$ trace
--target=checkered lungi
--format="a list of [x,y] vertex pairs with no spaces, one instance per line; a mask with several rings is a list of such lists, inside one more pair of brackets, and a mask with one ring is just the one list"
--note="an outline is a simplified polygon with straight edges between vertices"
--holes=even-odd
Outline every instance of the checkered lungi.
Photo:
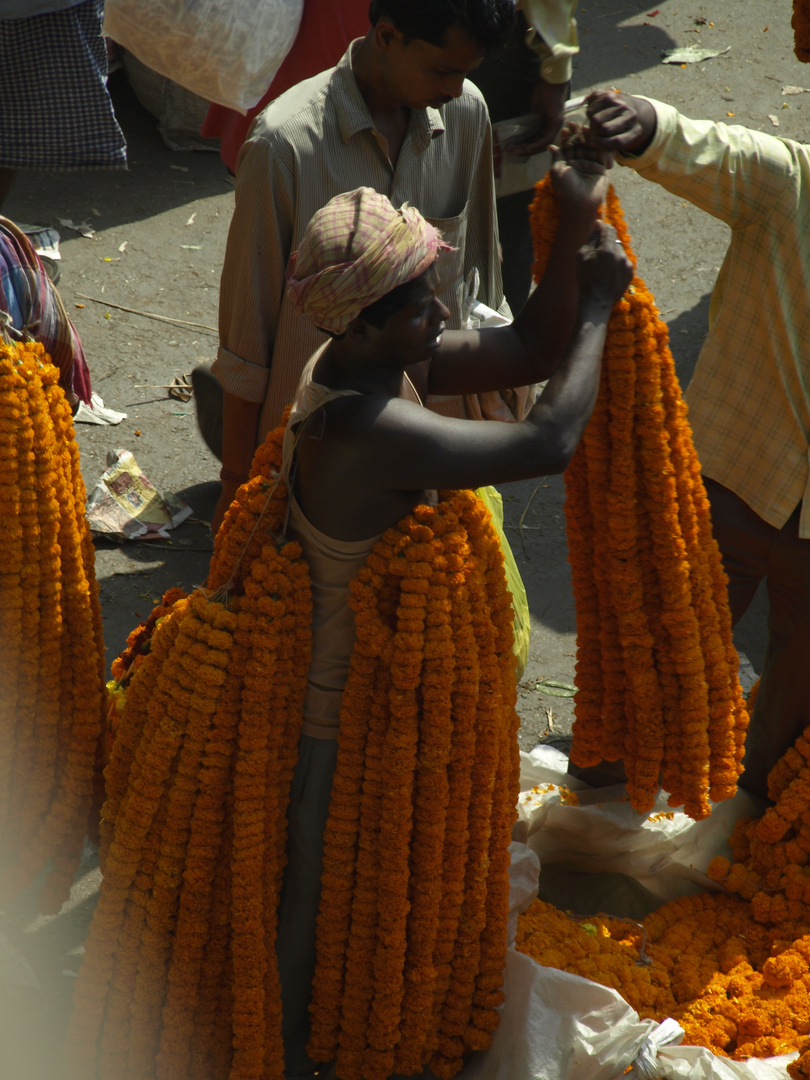
[[19,19],[0,19],[0,167],[11,169],[107,169],[126,168],[126,142],[115,116],[106,84],[107,69],[106,44],[101,34],[102,0],[86,0],[68,9]]

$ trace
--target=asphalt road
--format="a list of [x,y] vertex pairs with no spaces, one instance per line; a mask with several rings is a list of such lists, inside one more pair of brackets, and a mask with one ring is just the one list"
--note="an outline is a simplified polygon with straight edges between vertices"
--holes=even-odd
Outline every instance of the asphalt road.
[[[219,274],[233,202],[232,184],[216,153],[177,153],[165,148],[153,120],[136,101],[121,73],[111,81],[119,117],[129,142],[130,171],[122,174],[27,174],[20,178],[4,209],[15,220],[54,226],[62,232],[62,295],[83,340],[95,388],[109,406],[129,414],[120,427],[78,427],[83,470],[89,488],[103,471],[107,452],[120,446],[130,450],[158,489],[178,493],[193,508],[193,517],[162,544],[98,542],[97,559],[109,658],[119,651],[127,634],[169,585],[193,586],[204,580],[212,544],[207,526],[218,494],[218,465],[198,436],[192,405],[171,399],[163,387],[215,353]],[[799,140],[810,140],[810,96],[781,94],[783,86],[810,84],[810,72],[793,58],[789,0],[656,0],[586,0],[578,13],[582,49],[574,71],[574,93],[608,85],[666,100],[692,116],[734,122]],[[546,696],[534,689],[541,678],[572,682],[575,646],[574,617],[565,545],[562,480],[553,477],[503,488],[508,530],[529,592],[533,630],[530,660],[520,689],[521,745],[528,750],[541,737],[570,730],[571,699]],[[4,985],[11,970],[0,946],[0,1080],[31,1080],[58,1076],[58,1047],[83,938],[94,902],[98,873],[90,856],[71,906],[56,918],[37,918],[30,893],[0,915],[0,932],[29,962],[39,983],[11,998]],[[642,273],[669,325],[679,376],[687,384],[706,329],[710,293],[729,236],[726,227],[623,169],[613,177],[623,203]],[[738,629],[737,642],[757,669],[764,649],[764,604],[760,596]],[[664,49],[695,44],[729,50],[714,59],[681,67],[661,64]],[[89,222],[96,234],[86,239],[59,221]],[[157,322],[143,311],[193,324]]]

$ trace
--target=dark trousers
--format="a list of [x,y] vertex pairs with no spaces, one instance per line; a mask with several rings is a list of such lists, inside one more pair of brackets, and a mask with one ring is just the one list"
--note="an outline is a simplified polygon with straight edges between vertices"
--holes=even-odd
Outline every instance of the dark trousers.
[[810,539],[800,539],[798,533],[800,506],[780,530],[764,521],[736,494],[709,478],[704,478],[712,509],[713,526],[729,581],[729,598],[733,624],[740,619],[749,606],[760,582],[766,580],[769,604],[767,643],[759,690],[746,744],[745,772],[739,784],[751,793],[767,798],[767,777],[772,767],[810,723]]

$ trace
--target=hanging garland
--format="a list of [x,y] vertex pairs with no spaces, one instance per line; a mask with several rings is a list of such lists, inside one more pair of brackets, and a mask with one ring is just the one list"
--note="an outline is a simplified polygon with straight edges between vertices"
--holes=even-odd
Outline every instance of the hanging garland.
[[[631,804],[642,813],[652,808],[660,782],[670,794],[670,806],[682,805],[695,820],[709,815],[711,805],[733,795],[741,770],[748,716],[737,676],[738,659],[732,643],[725,575],[711,529],[709,507],[664,326],[645,283],[638,276],[614,308],[608,328],[599,394],[594,413],[566,474],[566,517],[578,631],[575,713],[571,759],[580,766],[623,759]],[[531,209],[536,281],[542,278],[560,213],[549,179],[539,182]],[[635,265],[618,199],[611,188],[605,214]]]
[[[104,877],[76,990],[68,1049],[74,1072],[84,1080],[127,1080],[134,1077],[279,1080],[283,1075],[280,994],[275,954],[276,914],[285,858],[287,802],[296,756],[311,647],[311,592],[299,546],[282,541],[287,499],[280,479],[283,424],[256,454],[251,480],[240,488],[216,537],[207,588],[186,597],[169,596],[132,635],[113,669],[115,728],[105,775],[108,797],[101,814]],[[501,1003],[508,906],[508,848],[518,786],[516,695],[510,600],[498,541],[487,512],[471,492],[455,492],[434,507],[420,506],[380,539],[351,588],[358,635],[343,696],[338,757],[324,851],[323,901],[318,919],[311,1053],[317,1061],[336,1057],[340,1080],[420,1072],[428,1062],[444,1078],[459,1071],[465,1051],[489,1046]]]
[[313,987],[311,1056],[316,1060],[336,1059],[340,1080],[382,1080],[394,1073],[413,1074],[428,1065],[441,1077],[451,1077],[460,1069],[464,1052],[489,1046],[501,1003],[508,905],[508,847],[518,786],[517,733],[510,599],[503,573],[503,558],[489,516],[472,492],[454,492],[435,507],[419,506],[381,538],[352,587],[358,634],[343,700],[337,768],[324,847],[323,899],[318,921],[318,961]]
[[0,603],[0,900],[8,901],[30,884],[49,859],[52,865],[39,896],[41,911],[56,912],[67,898],[88,826],[104,699],[104,651],[93,548],[84,515],[85,493],[70,409],[58,383],[59,373],[39,343],[0,345]]

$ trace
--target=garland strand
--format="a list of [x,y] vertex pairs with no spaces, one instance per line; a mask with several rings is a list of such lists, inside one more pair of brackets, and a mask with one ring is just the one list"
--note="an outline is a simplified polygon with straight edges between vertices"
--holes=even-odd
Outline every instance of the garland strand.
[[[283,542],[287,496],[279,478],[283,426],[268,437],[217,534],[206,592],[166,595],[112,667],[106,801],[101,824],[104,879],[76,990],[67,1052],[75,1075],[94,1080],[192,1080],[279,1080],[283,1075],[280,990],[275,955],[276,915],[286,854],[286,817],[311,651],[311,600],[308,571],[297,545]],[[442,1077],[453,1077],[468,1050],[489,1046],[501,1003],[508,906],[508,848],[518,783],[512,614],[500,547],[487,512],[471,492],[455,492],[435,507],[419,506],[378,542],[351,588],[358,636],[342,701],[338,759],[325,842],[310,1053],[316,1061],[336,1058],[340,1080],[381,1080],[395,1072],[413,1074],[429,1064]]]
[[739,1060],[800,1052],[800,1057],[786,1067],[793,1080],[810,1075],[810,893],[810,727],[774,767],[768,777],[769,793],[776,803],[759,819],[738,819],[729,841],[733,860],[717,856],[709,865],[708,873],[725,891],[685,897],[665,905],[638,925],[601,916],[576,921],[539,900],[518,921],[517,947],[542,964],[571,972],[616,989],[642,1017],[660,1021],[671,1015],[685,1028],[685,1044],[705,1046],[715,1054]]
[[429,1065],[439,1077],[452,1077],[461,1068],[463,1053],[488,1046],[497,1023],[503,977],[508,903],[508,846],[517,789],[515,689],[510,606],[499,545],[486,511],[471,492],[447,493],[437,507],[419,506],[381,538],[352,587],[358,637],[343,700],[338,759],[324,849],[323,899],[318,919],[318,960],[313,988],[311,1056],[319,1061],[337,1057],[337,1075],[344,1080],[381,1080],[395,1072],[412,1074]]
[[[712,803],[732,796],[741,770],[748,716],[737,676],[738,659],[733,646],[725,576],[711,529],[709,507],[664,327],[646,285],[636,276],[624,297],[615,305],[608,328],[600,390],[592,419],[566,473],[569,550],[578,624],[578,644],[572,758],[580,766],[623,759],[631,804],[642,813],[652,808],[660,782],[670,794],[670,806],[682,805],[695,820],[709,815]],[[560,216],[548,178],[538,184],[531,210],[536,280],[542,276]],[[618,199],[611,188],[605,214],[635,265]]]
[[104,651],[92,543],[84,516],[85,493],[70,409],[58,384],[59,373],[39,343],[0,345],[0,593],[3,602],[0,623],[0,858],[2,877],[1,900],[9,900],[30,884],[49,859],[52,864],[37,901],[44,912],[56,912],[67,898],[87,830],[100,742],[104,688]]

